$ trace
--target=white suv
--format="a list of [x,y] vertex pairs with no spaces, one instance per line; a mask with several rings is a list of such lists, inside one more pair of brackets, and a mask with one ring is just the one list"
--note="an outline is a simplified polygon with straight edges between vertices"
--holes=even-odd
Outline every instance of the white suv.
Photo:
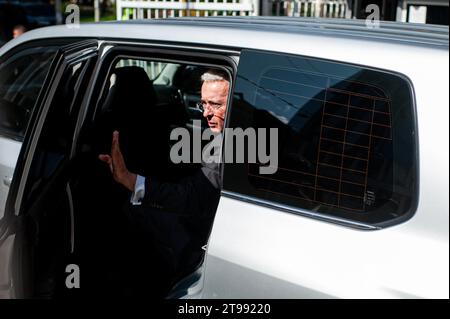
[[[0,224],[0,297],[46,297],[108,294],[132,296],[140,278],[156,279],[160,273],[145,274],[146,244],[130,244],[133,228],[124,222],[121,208],[130,198],[118,188],[96,158],[100,152],[108,152],[110,105],[122,106],[125,117],[146,114],[149,125],[137,126],[153,148],[141,147],[141,153],[129,160],[135,165],[167,156],[166,129],[181,126],[194,131],[193,120],[201,118],[194,105],[199,96],[199,75],[210,67],[221,68],[233,77],[225,124],[229,128],[279,128],[278,170],[273,175],[260,175],[258,163],[222,164],[222,192],[213,224],[208,224],[208,242],[194,244],[187,253],[198,254],[197,262],[180,272],[168,297],[177,298],[449,298],[449,73],[448,27],[384,23],[377,29],[368,29],[362,21],[274,18],[210,18],[206,19],[177,19],[81,25],[77,30],[59,26],[31,31],[0,48],[0,158],[3,200],[12,177],[6,209]],[[66,289],[66,266],[75,263],[84,277],[80,289]],[[170,171],[173,179],[187,174],[196,167],[174,165]],[[158,103],[151,104],[149,91],[155,90]],[[137,104],[148,105],[146,110],[137,110]]]

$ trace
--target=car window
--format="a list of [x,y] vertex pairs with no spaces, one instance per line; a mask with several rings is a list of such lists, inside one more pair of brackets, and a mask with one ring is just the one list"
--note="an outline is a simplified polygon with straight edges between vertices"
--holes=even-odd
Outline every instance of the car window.
[[50,47],[36,47],[21,51],[8,59],[0,63],[0,134],[18,139],[22,139],[31,113],[47,74],[52,60],[58,48],[55,45]]
[[260,163],[226,164],[224,189],[267,201],[361,223],[380,224],[406,215],[413,210],[416,193],[416,177],[415,122],[410,84],[402,77],[388,73],[350,65],[294,56],[246,51],[241,55],[230,121],[230,127],[278,128],[278,164],[275,174],[260,174]]

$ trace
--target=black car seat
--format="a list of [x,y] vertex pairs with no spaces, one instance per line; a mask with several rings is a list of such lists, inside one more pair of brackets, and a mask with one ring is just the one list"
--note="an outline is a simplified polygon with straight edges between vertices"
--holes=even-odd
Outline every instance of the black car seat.
[[144,69],[135,66],[119,67],[114,70],[115,82],[110,89],[102,108],[102,113],[100,117],[100,129],[101,143],[100,147],[104,153],[109,154],[111,145],[112,133],[116,129],[120,134],[120,147],[127,166],[130,171],[144,176],[163,175],[167,168],[169,147],[169,120],[162,110],[157,107],[157,97],[153,86]]

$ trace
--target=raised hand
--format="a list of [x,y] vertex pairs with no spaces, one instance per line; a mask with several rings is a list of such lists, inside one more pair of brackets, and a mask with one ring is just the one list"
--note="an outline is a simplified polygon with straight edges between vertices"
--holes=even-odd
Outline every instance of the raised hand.
[[107,163],[110,169],[113,176],[114,180],[121,184],[131,191],[134,191],[137,175],[129,172],[127,168],[122,154],[120,149],[119,140],[119,132],[114,130],[112,140],[111,155],[103,154],[99,155],[99,159],[104,162]]

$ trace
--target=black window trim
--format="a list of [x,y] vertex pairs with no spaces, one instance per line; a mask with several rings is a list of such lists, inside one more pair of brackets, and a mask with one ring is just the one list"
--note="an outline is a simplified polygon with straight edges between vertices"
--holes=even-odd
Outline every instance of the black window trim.
[[[415,133],[413,138],[415,151],[414,156],[415,175],[414,192],[411,196],[411,207],[408,212],[396,218],[374,224],[363,223],[335,216],[328,215],[301,208],[279,203],[273,201],[257,198],[256,197],[227,190],[224,186],[220,194],[225,197],[242,201],[248,203],[285,212],[326,222],[337,225],[348,227],[355,230],[379,230],[401,224],[412,218],[415,214],[418,208],[420,189],[420,160],[419,139],[416,97],[413,81],[406,75],[396,71],[365,65],[354,63],[298,54],[286,53],[281,52],[256,49],[249,49],[243,48],[240,53],[244,52],[242,51],[284,56],[307,59],[353,67],[362,68],[366,70],[385,73],[394,76],[398,77],[406,82],[409,88],[409,93],[411,97],[411,102],[414,133]],[[230,123],[229,118],[233,109],[233,101],[231,101],[227,115],[225,124]],[[223,167],[222,177],[226,172],[227,162]],[[233,85],[232,90],[232,96],[234,96],[234,91],[235,87]],[[235,75],[239,72],[239,64],[238,69]]]

